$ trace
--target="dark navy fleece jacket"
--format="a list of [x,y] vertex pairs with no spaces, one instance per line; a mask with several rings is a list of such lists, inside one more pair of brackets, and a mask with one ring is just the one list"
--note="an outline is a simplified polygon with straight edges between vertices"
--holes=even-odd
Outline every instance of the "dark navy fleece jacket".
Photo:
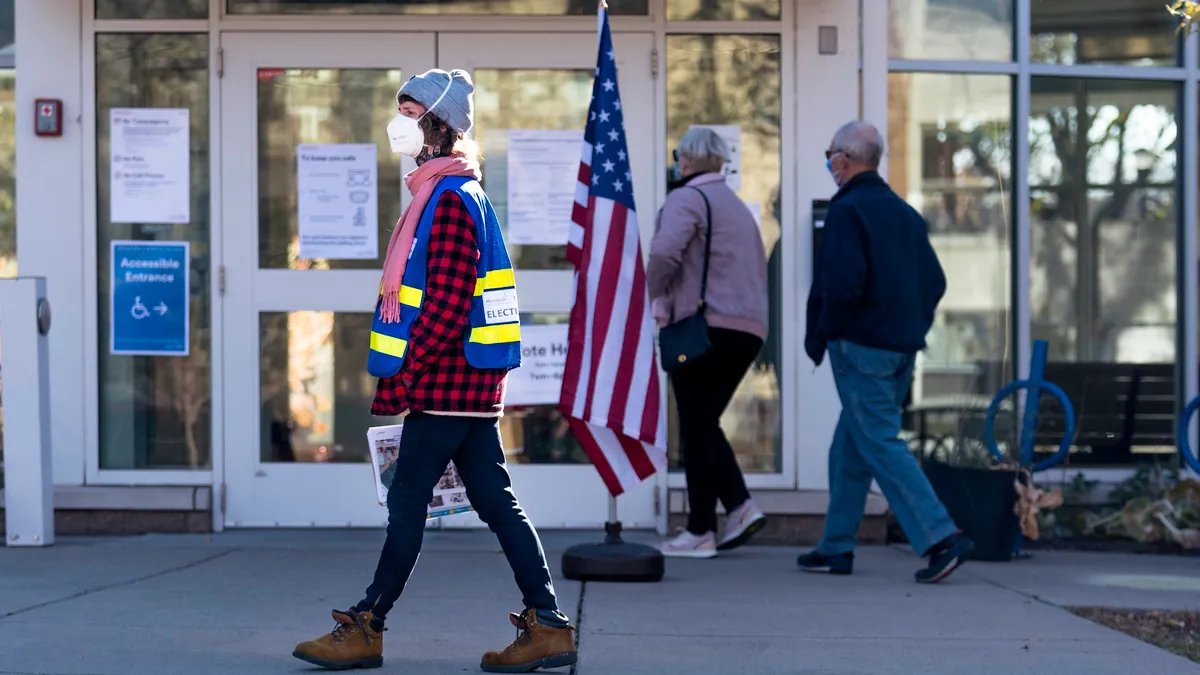
[[923,349],[937,306],[946,291],[946,278],[928,236],[927,224],[920,214],[891,190],[877,172],[865,172],[848,181],[831,200],[807,306],[806,353],[819,365],[829,342],[841,339],[868,347],[912,354]]

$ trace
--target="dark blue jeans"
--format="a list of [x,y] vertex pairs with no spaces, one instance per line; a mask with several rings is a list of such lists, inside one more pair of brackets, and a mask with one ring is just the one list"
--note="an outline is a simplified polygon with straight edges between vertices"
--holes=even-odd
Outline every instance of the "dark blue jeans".
[[432,498],[433,490],[449,462],[453,459],[475,511],[497,537],[512,569],[525,606],[536,610],[542,624],[562,626],[568,620],[559,610],[546,558],[536,531],[519,504],[513,491],[501,444],[497,418],[443,416],[412,412],[405,420],[394,480],[387,496],[389,516],[386,539],[372,583],[366,591],[366,597],[355,606],[361,611],[372,610],[377,618],[384,619],[401,594],[419,557],[427,517],[427,507]]

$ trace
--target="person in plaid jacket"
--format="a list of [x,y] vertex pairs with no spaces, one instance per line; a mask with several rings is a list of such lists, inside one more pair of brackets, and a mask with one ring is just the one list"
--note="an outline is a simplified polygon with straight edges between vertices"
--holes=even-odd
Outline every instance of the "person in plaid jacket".
[[374,577],[363,598],[348,610],[333,611],[334,631],[294,648],[294,657],[330,669],[369,668],[382,666],[382,635],[387,615],[403,590],[419,556],[432,491],[451,460],[456,465],[474,510],[497,536],[523,595],[524,610],[508,616],[519,635],[505,650],[484,653],[480,667],[488,672],[522,672],[573,665],[577,661],[573,627],[558,606],[547,561],[537,533],[513,493],[499,434],[507,372],[520,363],[519,327],[513,276],[495,215],[480,187],[477,149],[463,138],[472,125],[473,86],[467,72],[433,70],[409,80],[397,94],[398,114],[387,129],[393,151],[416,157],[419,167],[405,179],[415,198],[396,227],[389,244],[375,325],[372,330],[368,370],[380,377],[371,413],[378,416],[406,415],[394,480],[388,492],[389,525]]

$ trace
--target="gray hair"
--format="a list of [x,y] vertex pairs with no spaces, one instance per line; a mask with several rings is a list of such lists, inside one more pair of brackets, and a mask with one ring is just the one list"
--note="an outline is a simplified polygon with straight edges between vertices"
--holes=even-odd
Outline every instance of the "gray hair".
[[848,159],[868,166],[873,169],[877,169],[881,163],[885,147],[884,140],[876,127],[869,122],[856,120],[843,125],[834,136],[831,149],[842,152]]
[[714,172],[721,171],[722,167],[731,157],[731,152],[726,142],[712,129],[704,127],[693,127],[681,139],[678,148],[680,154],[687,157],[694,165],[696,169],[706,172]]

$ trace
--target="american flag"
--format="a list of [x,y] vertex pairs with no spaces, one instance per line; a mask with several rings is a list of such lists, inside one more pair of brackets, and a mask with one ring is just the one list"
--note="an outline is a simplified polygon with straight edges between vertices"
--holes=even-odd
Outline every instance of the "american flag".
[[598,59],[578,175],[578,184],[567,251],[568,258],[575,267],[575,298],[570,317],[568,352],[559,407],[612,495],[619,495],[666,465],[666,415],[660,399],[661,389],[652,318],[648,301],[615,58],[606,9],[600,7]]

